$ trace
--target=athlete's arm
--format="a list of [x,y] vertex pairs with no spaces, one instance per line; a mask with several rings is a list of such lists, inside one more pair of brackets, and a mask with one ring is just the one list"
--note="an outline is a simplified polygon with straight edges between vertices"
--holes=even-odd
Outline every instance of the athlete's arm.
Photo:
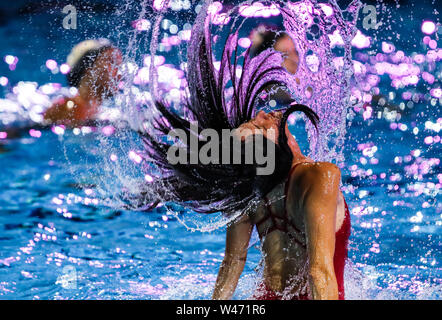
[[299,174],[298,180],[299,184],[299,190],[303,190],[301,198],[301,204],[304,212],[308,254],[309,256],[309,278],[310,286],[314,299],[338,299],[338,288],[334,268],[335,235],[336,215],[339,191],[340,177],[340,170],[333,164],[324,162],[306,165],[304,169]]
[[246,261],[248,246],[252,231],[253,226],[246,214],[241,218],[227,228],[225,255],[218,274],[212,298],[215,299],[220,299],[224,300],[232,297],[237,285],[240,276],[243,270]]

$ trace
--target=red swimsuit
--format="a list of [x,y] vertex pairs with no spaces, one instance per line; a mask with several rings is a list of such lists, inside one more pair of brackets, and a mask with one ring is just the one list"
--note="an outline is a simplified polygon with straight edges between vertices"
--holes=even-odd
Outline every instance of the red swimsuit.
[[[351,230],[350,215],[346,201],[344,198],[345,208],[345,217],[339,230],[335,234],[334,270],[337,281],[339,297],[339,300],[344,300],[344,269],[347,256],[347,246]],[[270,209],[269,200],[265,198],[267,215],[255,224],[257,227],[269,218],[272,220],[272,226],[264,231],[260,236],[263,238],[267,235],[275,230],[279,230],[288,234],[293,241],[298,242],[301,246],[306,247],[304,243],[295,237],[295,233],[289,232],[288,227],[290,227],[295,230],[298,234],[304,234],[288,219],[287,210],[283,217],[274,215]],[[281,300],[283,297],[282,293],[276,292],[266,287],[265,283],[262,283],[255,294],[253,299],[262,300]],[[309,299],[308,295],[304,294],[293,298],[297,300],[307,300]],[[299,163],[290,169],[289,178],[295,169],[300,163]],[[285,184],[285,199],[287,199],[288,183]]]

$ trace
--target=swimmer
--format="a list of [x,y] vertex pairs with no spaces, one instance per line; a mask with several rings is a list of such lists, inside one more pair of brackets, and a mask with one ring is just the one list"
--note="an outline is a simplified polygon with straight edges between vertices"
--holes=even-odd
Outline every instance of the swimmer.
[[63,98],[52,105],[44,114],[44,119],[46,123],[55,124],[62,124],[72,126],[80,125],[90,120],[94,120],[104,99],[110,98],[117,92],[120,79],[118,69],[122,62],[122,54],[120,50],[115,47],[106,39],[101,39],[97,40],[86,40],[76,45],[72,50],[67,59],[67,63],[70,68],[67,78],[68,84],[72,87],[78,88],[77,95],[71,98]]
[[[296,74],[299,63],[299,56],[294,43],[290,36],[286,33],[281,31],[276,27],[262,24],[260,25],[252,31],[249,37],[251,41],[250,56],[256,56],[268,48],[272,48],[282,53],[284,58],[282,65],[290,74]],[[291,100],[290,94],[282,89],[277,89],[271,96],[279,103],[285,104]],[[300,85],[300,79],[295,78],[296,82]]]
[[[280,30],[274,26],[261,24],[250,33],[251,46],[250,55],[255,56],[267,49],[272,47],[276,50],[282,53],[284,57],[283,66],[289,73],[294,74],[297,72],[299,63],[299,55],[296,49],[294,42],[288,34]],[[381,94],[373,94],[371,103],[366,103],[364,109],[367,105],[375,108],[375,112],[382,111],[386,108],[390,111],[395,110],[400,112],[400,107],[389,100],[388,96]],[[291,98],[289,93],[279,88],[271,97],[280,103],[287,103]],[[308,86],[307,90],[312,94],[313,92],[312,88]],[[296,82],[300,85],[300,80],[295,78]]]
[[293,41],[287,33],[279,31],[274,27],[264,25],[260,25],[250,33],[251,44],[251,49],[250,54],[254,56],[271,47],[280,52],[284,55],[283,67],[291,74],[295,74],[297,70],[299,62],[299,56]]
[[[257,299],[344,299],[344,267],[347,255],[347,243],[350,232],[350,220],[349,211],[340,189],[341,172],[336,165],[326,162],[316,162],[304,155],[287,127],[287,120],[290,114],[296,111],[302,112],[317,128],[319,119],[315,112],[306,106],[297,104],[293,101],[281,111],[267,113],[255,110],[255,101],[264,88],[270,85],[285,85],[282,79],[287,76],[287,72],[274,57],[281,53],[270,49],[250,60],[244,60],[242,76],[233,86],[233,97],[229,102],[225,96],[226,74],[234,75],[237,61],[230,63],[231,55],[236,51],[232,44],[235,34],[228,37],[220,67],[225,73],[216,71],[213,65],[210,33],[194,29],[189,50],[189,96],[184,103],[188,110],[188,118],[181,117],[160,100],[156,99],[155,104],[159,114],[154,123],[155,132],[140,132],[146,146],[146,158],[157,167],[159,174],[149,185],[150,192],[144,193],[146,203],[156,200],[147,197],[154,191],[164,201],[171,201],[201,213],[221,212],[228,217],[236,217],[227,229],[225,253],[214,288],[213,299],[231,299],[246,262],[248,247],[253,227],[257,227],[262,245],[264,271],[262,280],[253,297]],[[201,137],[201,130],[209,128],[220,134],[223,129],[235,130],[233,138],[239,139],[239,143],[226,147],[220,143],[223,153],[211,155],[216,158],[207,164],[182,162],[174,163],[169,161],[169,152],[171,145],[164,137],[172,130],[184,131],[186,136],[178,139],[189,160],[195,152],[202,152],[201,143],[206,140]],[[274,156],[276,164],[271,174],[259,175],[257,170],[264,167],[254,154],[252,162],[246,162],[248,145],[262,138],[267,141],[262,145]],[[237,151],[241,160],[239,164],[224,161],[225,151],[229,160]],[[191,138],[201,139],[198,150],[192,150]],[[198,130],[192,129],[189,119],[198,122]]]
[[[255,118],[241,125],[238,129],[263,130],[265,136],[268,129],[277,130],[277,135],[286,136],[286,141],[292,156],[290,168],[285,179],[264,196],[257,208],[250,211],[227,228],[225,256],[220,268],[213,295],[213,299],[228,299],[232,297],[240,275],[245,265],[247,250],[253,226],[257,228],[262,244],[262,249],[264,256],[264,276],[253,298],[260,300],[291,299],[344,299],[343,273],[347,251],[347,243],[350,232],[350,218],[348,209],[342,194],[339,189],[340,181],[340,170],[333,163],[317,162],[303,155],[295,139],[290,133],[286,124],[287,113],[283,114],[279,112],[267,114],[260,110]],[[282,144],[284,139],[279,139],[277,143]]]

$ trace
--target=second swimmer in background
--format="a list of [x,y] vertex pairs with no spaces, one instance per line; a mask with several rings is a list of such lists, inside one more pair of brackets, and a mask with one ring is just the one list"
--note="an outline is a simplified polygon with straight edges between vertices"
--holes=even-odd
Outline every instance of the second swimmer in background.
[[[290,36],[286,33],[282,31],[276,26],[261,24],[250,33],[249,37],[251,41],[250,55],[253,57],[258,55],[267,49],[272,48],[282,53],[284,58],[282,65],[285,69],[285,70],[291,74],[296,74],[299,63],[299,56],[294,43]],[[271,93],[272,99],[274,99],[280,104],[288,104],[292,99],[289,93],[281,88],[279,88]],[[295,78],[296,82],[299,84],[301,80]],[[270,86],[266,89],[270,92],[270,89],[274,86]],[[307,89],[311,91],[311,88]]]
[[69,86],[77,88],[77,94],[73,97],[69,98],[65,97],[57,101],[45,112],[44,117],[45,122],[49,124],[61,124],[71,126],[75,126],[80,125],[95,119],[103,100],[111,97],[118,91],[118,84],[121,79],[119,73],[119,68],[122,63],[122,54],[120,50],[112,45],[110,41],[106,39],[99,39],[97,40],[85,40],[76,45],[72,50],[67,59],[67,63],[70,68],[67,78]]

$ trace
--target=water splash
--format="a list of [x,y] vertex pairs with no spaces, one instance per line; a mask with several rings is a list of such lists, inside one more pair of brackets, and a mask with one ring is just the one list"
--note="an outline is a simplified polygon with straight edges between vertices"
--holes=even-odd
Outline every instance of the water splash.
[[[247,34],[252,30],[247,24],[257,18],[267,16],[280,16],[286,32],[293,40],[300,59],[296,74],[289,76],[287,89],[298,102],[311,106],[321,117],[319,140],[314,137],[311,125],[307,125],[311,149],[310,156],[316,160],[343,162],[342,152],[345,136],[347,112],[350,106],[350,79],[352,75],[351,43],[356,33],[355,23],[360,3],[356,1],[343,10],[333,1],[326,5],[317,1],[309,0],[295,3],[278,1],[270,4],[247,1],[229,7],[217,2],[207,1],[196,7],[198,12],[194,19],[188,17],[182,25],[183,31],[177,32],[177,26],[171,22],[170,17],[175,15],[173,2],[152,3],[148,1],[142,1],[125,51],[121,92],[115,99],[114,118],[118,120],[110,126],[118,130],[103,126],[93,130],[103,133],[98,136],[98,142],[93,149],[82,141],[84,132],[80,136],[64,134],[66,156],[68,160],[67,167],[80,185],[94,185],[102,204],[114,207],[139,206],[136,196],[142,189],[149,194],[149,184],[156,171],[141,158],[143,146],[134,131],[151,129],[150,119],[158,115],[151,102],[160,95],[177,110],[182,110],[182,97],[187,96],[189,73],[187,67],[186,52],[198,45],[198,39],[192,39],[192,34],[205,32],[202,28],[211,28],[213,36],[214,58],[216,62],[219,55],[216,49],[223,43],[226,34],[235,31]],[[174,206],[166,204],[169,209],[187,229],[208,232],[224,226],[238,217],[240,212],[228,219],[220,214],[205,216],[189,213],[184,215]],[[337,33],[340,37],[341,56],[336,56],[329,38]],[[174,43],[171,39],[177,39],[175,60],[159,55],[157,51],[175,50],[169,46]],[[148,43],[149,55],[140,54],[140,43]],[[132,2],[127,0],[115,14],[123,14]],[[150,19],[150,28],[140,28],[138,22]],[[89,174],[79,173],[77,169],[85,166],[89,168]],[[72,154],[82,155],[77,159],[72,159]],[[177,33],[179,38],[172,38],[171,33]],[[97,161],[103,164],[99,167],[93,164]]]
[[[200,6],[197,16],[194,20],[192,34],[188,50],[195,50],[200,40],[194,35],[206,33],[208,28],[212,29],[214,48],[223,44],[224,33],[241,32],[249,32],[252,30],[243,30],[248,17],[257,17],[269,12],[271,16],[281,14],[285,31],[293,40],[300,59],[299,65],[296,74],[290,77],[288,88],[298,102],[309,105],[319,114],[322,119],[320,126],[320,137],[316,140],[314,135],[310,134],[310,144],[312,148],[310,155],[316,160],[335,161],[343,161],[342,151],[345,134],[347,110],[350,106],[350,79],[352,75],[351,43],[356,33],[355,25],[360,4],[357,0],[348,6],[345,11],[341,10],[337,4],[333,2],[326,6],[315,1],[306,1],[295,3],[287,3],[281,2],[273,3],[269,6],[253,4],[249,1],[238,4],[221,12],[223,5],[218,2],[207,1]],[[158,87],[158,69],[155,65],[160,34],[159,29],[166,6],[161,9],[161,13],[154,21],[151,41],[150,64],[150,91],[152,97],[163,96],[165,92]],[[210,231],[234,221],[219,215],[213,215],[209,218],[189,215],[177,218],[191,230]],[[337,58],[333,52],[329,37],[336,32],[341,36],[342,41],[343,55]],[[219,23],[219,18],[213,18],[221,13],[226,18],[223,23]],[[188,79],[194,70],[186,70],[186,63],[184,69]],[[149,130],[150,122],[143,122],[144,129]],[[182,88],[182,96],[186,96],[187,85]],[[348,16],[348,20],[344,19],[344,13]],[[313,128],[307,126],[309,133]],[[156,114],[153,107],[151,113]],[[235,37],[232,41],[239,41]],[[183,108],[179,104],[176,108]],[[306,91],[310,93],[307,98]]]
[[[356,32],[356,23],[361,5],[360,1],[354,1],[343,11],[334,0],[326,4],[314,1],[305,1],[291,4],[286,9],[281,10],[284,21],[285,30],[292,37],[301,60],[296,73],[292,78],[292,86],[296,99],[301,103],[308,105],[313,108],[320,117],[319,134],[317,141],[313,135],[312,124],[308,125],[310,136],[310,143],[314,148],[309,156],[318,161],[344,162],[342,151],[346,132],[346,115],[352,104],[350,100],[350,80],[353,74],[351,48],[351,44]],[[342,40],[340,48],[341,54],[337,55],[333,50],[337,47],[332,46],[330,39],[334,34],[339,34]]]

